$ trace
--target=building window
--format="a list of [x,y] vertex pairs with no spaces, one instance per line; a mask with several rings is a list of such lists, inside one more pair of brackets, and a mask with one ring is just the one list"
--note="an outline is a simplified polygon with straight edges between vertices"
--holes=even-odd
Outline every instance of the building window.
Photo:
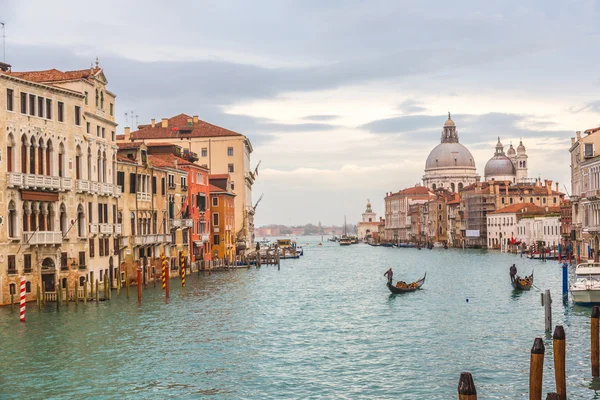
[[59,122],[64,122],[64,103],[62,102],[58,102],[58,107],[57,109],[58,117],[57,117]]
[[94,257],[95,255],[95,240],[94,238],[90,238],[89,241],[89,253],[90,257]]
[[104,241],[101,237],[99,240],[99,256],[101,257],[105,255],[104,250]]
[[234,152],[233,147],[228,147],[227,150],[227,155],[229,156],[233,156],[234,154]]
[[181,186],[182,190],[186,190],[187,188],[187,178],[185,177],[181,177],[180,179],[181,183]]
[[584,157],[588,158],[594,156],[594,152],[593,143],[586,143],[584,149]]
[[207,157],[207,148],[202,148],[201,151],[201,156],[203,157]]
[[213,222],[213,226],[219,226],[219,214],[217,213],[213,213],[213,217],[212,222]]
[[100,131],[101,127],[99,126],[97,126],[96,133],[97,133],[97,137],[100,137]]
[[213,236],[213,244],[215,245],[219,245],[220,243],[220,239],[218,234],[214,235]]
[[27,93],[20,92],[20,99],[21,113],[23,114],[27,114]]
[[35,107],[36,103],[35,100],[36,96],[32,94],[30,94],[29,97],[29,115],[34,116],[35,116]]
[[31,273],[32,271],[32,265],[31,254],[24,254],[24,273]]
[[229,173],[233,173],[234,171],[234,164],[228,164],[228,171]]
[[85,252],[79,252],[79,268],[85,268],[86,264]]
[[115,131],[111,131],[111,136],[113,143],[116,139],[115,134]]
[[161,194],[164,196],[166,192],[165,178],[163,176],[161,179]]
[[44,98],[42,97],[38,97],[38,117],[43,118],[44,116]]
[[152,193],[155,194],[157,193],[157,183],[156,176],[152,176],[152,184],[151,182],[152,188]]
[[26,293],[31,293],[31,283],[30,281],[26,281]]
[[52,100],[50,99],[46,99],[46,118],[48,119],[52,119]]
[[235,185],[234,187],[234,182],[232,182],[230,183],[231,189],[233,192]]
[[14,93],[13,89],[7,89],[7,110],[10,111],[14,111]]
[[109,110],[110,116],[112,116],[114,115],[114,107],[113,103],[110,103],[109,108],[110,112]]
[[217,207],[218,205],[218,199],[217,197],[213,197],[212,200],[212,205],[213,207]]
[[16,268],[16,262],[15,255],[10,255],[7,257],[8,265],[8,274],[15,274],[17,273]]
[[61,270],[66,271],[64,270],[68,270],[68,256],[66,252],[62,252],[61,255]]
[[102,138],[105,138],[105,129],[103,126],[101,129],[102,134]]
[[86,133],[88,133],[89,135],[91,128],[91,124],[90,122],[86,122]]
[[85,100],[83,101],[85,101],[85,105],[88,105],[88,93],[89,95],[88,91],[86,91],[84,92],[85,96]]
[[80,112],[80,108],[79,106],[75,106],[74,109],[75,115],[74,117],[75,125],[79,126],[81,123],[80,119],[81,117]]
[[134,173],[130,173],[130,193],[136,193],[136,174]]

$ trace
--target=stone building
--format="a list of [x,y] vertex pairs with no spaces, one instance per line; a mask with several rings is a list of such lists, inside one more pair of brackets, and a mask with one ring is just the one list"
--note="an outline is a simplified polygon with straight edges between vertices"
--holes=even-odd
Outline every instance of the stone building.
[[198,119],[198,117],[182,114],[169,118],[164,118],[157,124],[153,118],[150,124],[138,126],[138,130],[124,135],[122,140],[129,141],[131,137],[136,140],[142,140],[147,143],[158,142],[167,142],[180,145],[190,151],[197,153],[199,157],[198,163],[208,168],[211,174],[229,174],[231,178],[232,192],[236,195],[235,226],[237,250],[242,251],[247,248],[253,249],[254,233],[254,208],[252,202],[252,187],[256,178],[256,169],[251,169],[250,162],[250,157],[253,150],[250,140],[245,136],[227,129],[219,127]]
[[373,212],[371,204],[368,199],[365,212],[362,215],[362,221],[357,222],[357,235],[359,240],[364,240],[366,241],[373,237],[373,233],[376,233],[378,228],[379,222],[375,212]]
[[415,202],[422,201],[429,201],[434,195],[432,191],[426,187],[420,185],[404,189],[394,193],[386,193],[385,202],[385,235],[384,239],[389,242],[409,241],[412,231],[412,224],[409,206]]
[[230,190],[231,184],[228,175],[224,180],[222,175],[210,176],[211,219],[212,241],[212,257],[218,259],[226,260],[230,262],[234,261],[236,256],[235,235],[235,194]]
[[526,150],[521,140],[516,152],[511,143],[507,156],[504,152],[504,149],[499,137],[495,150],[494,156],[487,162],[484,170],[485,180],[507,181],[516,184],[524,184],[528,183],[528,171]]
[[441,143],[434,148],[430,153],[426,161],[425,172],[423,179],[423,185],[432,190],[439,188],[444,188],[452,192],[460,191],[464,187],[473,184],[479,180],[474,159],[471,153],[464,145],[460,144],[456,126],[449,113],[448,118],[443,127],[441,138]]
[[[87,283],[109,279],[113,285],[117,266],[114,259],[114,239],[121,231],[115,217],[116,199],[121,195],[115,184],[116,145],[114,133],[117,125],[114,121],[115,97],[107,88],[107,80],[102,69],[97,64],[88,69],[63,72],[55,69],[41,71],[13,72],[7,64],[0,65],[0,126],[3,130],[0,158],[5,157],[0,164],[0,203],[3,207],[0,213],[0,244],[6,249],[0,257],[0,264],[5,264],[0,273],[0,305],[10,302],[10,293],[16,293],[19,279],[23,277],[27,281],[28,300],[34,300],[37,287],[44,287],[49,296],[55,295],[58,283],[67,288],[71,297]],[[89,258],[89,245],[102,242],[103,253]]]

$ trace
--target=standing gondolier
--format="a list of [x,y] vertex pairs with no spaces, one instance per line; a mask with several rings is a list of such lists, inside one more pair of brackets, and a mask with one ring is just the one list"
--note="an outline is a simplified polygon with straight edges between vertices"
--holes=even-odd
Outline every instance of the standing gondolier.
[[384,274],[388,279],[388,285],[392,285],[393,276],[393,272],[391,266]]
[[510,272],[511,282],[514,282],[517,272],[517,269],[514,263],[510,268]]

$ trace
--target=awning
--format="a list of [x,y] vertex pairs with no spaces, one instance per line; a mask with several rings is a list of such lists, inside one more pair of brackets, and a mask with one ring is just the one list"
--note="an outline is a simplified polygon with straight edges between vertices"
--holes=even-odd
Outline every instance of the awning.
[[193,244],[197,246],[203,246],[203,243],[205,242],[199,241],[194,241]]

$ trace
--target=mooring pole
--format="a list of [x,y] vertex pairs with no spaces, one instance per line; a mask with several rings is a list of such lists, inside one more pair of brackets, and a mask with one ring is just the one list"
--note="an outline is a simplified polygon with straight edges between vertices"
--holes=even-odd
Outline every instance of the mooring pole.
[[138,266],[137,273],[137,277],[138,283],[137,288],[138,302],[140,302],[141,304],[142,298],[142,269],[139,267]]
[[542,338],[536,338],[531,350],[530,363],[529,392],[529,400],[542,400],[542,389],[543,367],[545,349]]
[[554,367],[555,375],[556,391],[560,400],[566,400],[566,365],[565,361],[566,355],[566,338],[564,329],[562,325],[557,325],[554,331],[553,338]]
[[593,306],[591,317],[591,355],[592,377],[600,377],[600,340],[599,336],[600,320],[600,308],[597,306]]
[[477,396],[476,389],[471,373],[467,372],[462,372],[460,376],[458,387],[458,400],[477,400]]

